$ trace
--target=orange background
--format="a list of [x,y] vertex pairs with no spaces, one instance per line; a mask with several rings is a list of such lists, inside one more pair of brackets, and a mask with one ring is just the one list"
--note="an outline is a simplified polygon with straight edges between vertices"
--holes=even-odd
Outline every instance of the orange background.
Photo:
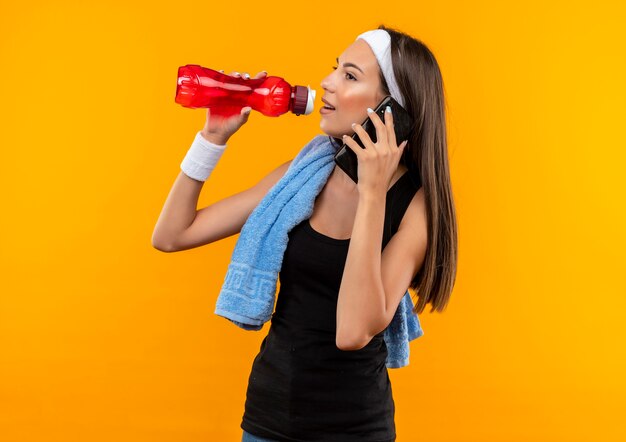
[[5,441],[238,441],[249,370],[270,323],[259,332],[247,332],[212,313],[237,236],[193,250],[168,255],[152,248],[150,236],[183,157],[205,118],[205,110],[184,108],[174,102],[177,66],[195,64],[254,75],[262,70],[317,90],[315,114],[269,118],[253,111],[246,126],[230,140],[228,149],[200,195],[200,208],[254,185],[262,176],[297,153],[319,130],[320,84],[342,52],[358,34],[384,23],[424,40],[438,58],[445,82],[452,180],[460,231],[458,277],[447,312],[420,316],[425,335],[411,343],[411,365],[390,372],[395,400],[398,441],[626,441],[623,413],[626,408],[625,300],[624,106],[626,102],[625,11],[623,1],[533,2],[329,2],[312,7],[309,3],[129,2],[13,2],[0,7],[0,124],[2,212],[0,219],[0,440]]

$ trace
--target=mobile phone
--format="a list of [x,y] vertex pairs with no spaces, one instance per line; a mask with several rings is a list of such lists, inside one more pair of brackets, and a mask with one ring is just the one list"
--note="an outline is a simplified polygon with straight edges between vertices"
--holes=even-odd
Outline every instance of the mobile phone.
[[[394,98],[389,95],[384,98],[373,111],[380,117],[381,121],[385,122],[384,113],[387,105],[391,106],[395,134],[398,145],[403,141],[408,139],[414,127],[415,123],[413,118]],[[345,173],[351,177],[353,181],[358,182],[358,160],[356,154],[344,143],[334,157],[335,162]],[[376,127],[368,115],[366,119],[361,125],[373,142],[377,142],[376,131]],[[356,131],[351,137],[361,148],[365,148]]]

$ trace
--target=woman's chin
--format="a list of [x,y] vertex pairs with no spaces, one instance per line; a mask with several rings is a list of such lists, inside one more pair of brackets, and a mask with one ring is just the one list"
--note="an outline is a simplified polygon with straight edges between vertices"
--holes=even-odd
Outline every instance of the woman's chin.
[[331,131],[325,130],[322,126],[321,128],[323,133],[332,138],[334,142],[334,143],[338,145],[337,147],[339,148],[343,146],[344,142],[343,141],[343,133],[336,133],[336,131]]

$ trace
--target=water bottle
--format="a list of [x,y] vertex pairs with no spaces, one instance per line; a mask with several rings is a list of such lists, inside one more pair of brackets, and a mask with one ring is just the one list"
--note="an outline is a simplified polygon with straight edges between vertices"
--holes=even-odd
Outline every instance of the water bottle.
[[219,115],[227,117],[240,113],[242,108],[248,106],[267,116],[276,117],[290,111],[297,115],[309,115],[313,110],[316,91],[300,85],[292,86],[281,77],[273,76],[256,79],[244,79],[231,76],[212,69],[193,64],[178,67],[178,78],[175,98],[175,102],[187,108],[211,108],[211,115]]

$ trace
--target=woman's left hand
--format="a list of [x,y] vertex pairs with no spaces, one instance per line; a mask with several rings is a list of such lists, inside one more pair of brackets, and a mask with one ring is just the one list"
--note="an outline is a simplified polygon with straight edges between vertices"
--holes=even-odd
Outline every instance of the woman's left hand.
[[360,194],[370,192],[386,194],[389,185],[396,171],[408,140],[403,141],[399,147],[396,143],[392,113],[385,111],[384,123],[376,113],[372,112],[368,114],[376,128],[376,140],[375,144],[360,124],[353,124],[354,129],[366,148],[362,148],[350,137],[344,134],[343,141],[357,155],[358,165],[358,180],[357,187]]

